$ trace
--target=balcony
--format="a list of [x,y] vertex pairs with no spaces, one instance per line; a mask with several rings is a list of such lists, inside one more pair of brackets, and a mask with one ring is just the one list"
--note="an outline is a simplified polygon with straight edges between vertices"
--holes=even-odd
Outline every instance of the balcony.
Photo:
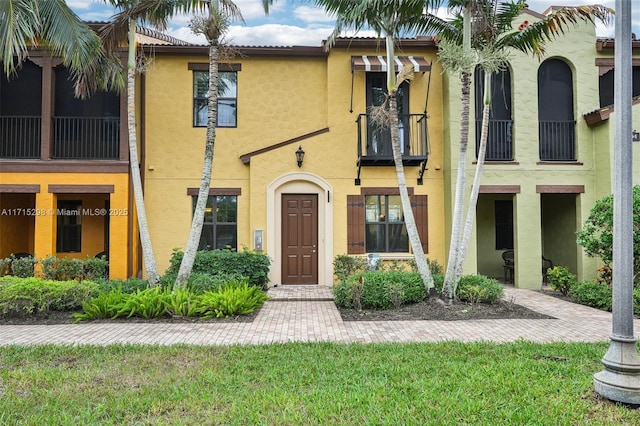
[[41,117],[28,117],[6,116],[0,118],[0,159],[39,159],[45,157],[55,159],[112,160],[118,160],[120,155],[120,127],[119,118],[113,117],[53,117],[52,122],[52,138],[50,155],[43,156],[41,145]]
[[[491,119],[489,125],[485,161],[513,161],[513,140],[512,136],[513,124],[513,120],[495,120]],[[476,120],[475,124],[476,138],[476,158],[478,157],[478,153],[482,129],[482,120]]]
[[53,133],[52,158],[59,159],[119,159],[119,119],[114,117],[53,117]]
[[23,159],[36,159],[41,157],[41,118],[38,116],[2,116],[0,119],[0,158]]
[[[371,118],[370,114],[360,114],[356,121],[358,129],[357,151],[358,161],[358,176],[356,180],[356,185],[360,185],[360,174],[362,166],[394,166],[390,129],[386,127],[382,127]],[[417,183],[421,184],[429,153],[427,125],[427,114],[399,114],[399,132],[403,166],[421,166]]]
[[575,148],[575,131],[576,121],[539,121],[539,155],[541,161],[576,161]]
[[[357,119],[358,131],[358,143],[357,152],[360,165],[365,166],[394,166],[391,144],[390,128],[381,127],[367,114],[360,114]],[[416,166],[427,160],[428,154],[427,119],[426,114],[399,114],[400,143],[402,152],[403,165]]]

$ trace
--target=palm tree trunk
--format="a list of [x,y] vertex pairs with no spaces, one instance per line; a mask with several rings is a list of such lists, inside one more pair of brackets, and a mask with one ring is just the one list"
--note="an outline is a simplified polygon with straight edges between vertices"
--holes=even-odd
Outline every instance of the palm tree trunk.
[[[450,246],[448,261],[443,285],[442,296],[450,301],[455,297],[455,289],[457,285],[457,281],[456,276],[460,277],[460,273],[456,273],[457,261],[460,254],[463,221],[464,199],[466,180],[467,146],[468,148],[471,74],[470,70],[464,69],[461,74],[462,89],[461,108],[460,141],[460,149],[457,174]],[[463,27],[463,47],[465,54],[471,54],[471,12],[470,5],[465,5],[463,15],[464,20]]]
[[386,37],[387,47],[387,60],[388,68],[387,72],[388,78],[387,82],[389,98],[389,109],[391,117],[390,130],[393,156],[397,178],[400,197],[403,210],[405,224],[417,267],[425,287],[428,290],[434,287],[433,279],[430,272],[424,253],[413,213],[407,188],[402,159],[400,143],[398,114],[394,68],[393,69],[394,59],[393,39],[390,35]]
[[200,186],[189,237],[185,251],[173,289],[184,287],[188,280],[192,270],[200,240],[204,219],[205,209],[209,193],[213,166],[217,119],[218,65],[219,50],[217,42],[211,42],[209,49],[209,90],[208,107],[207,128],[204,159]]
[[467,216],[456,266],[455,271],[457,275],[454,279],[454,294],[459,281],[466,256],[473,226],[475,216],[480,184],[485,159],[489,125],[489,119],[491,96],[491,90],[490,86],[491,80],[491,73],[485,71],[484,82],[483,114],[481,135],[475,174],[467,211]]
[[460,256],[463,219],[464,199],[466,180],[466,169],[468,145],[471,76],[469,72],[463,72],[461,76],[462,84],[461,113],[460,136],[460,148],[456,182],[454,206],[449,254],[443,288],[443,297],[451,300],[455,297],[456,278],[461,275],[456,272],[457,260]]
[[129,44],[127,78],[127,106],[128,128],[128,137],[130,160],[131,177],[134,196],[143,257],[149,285],[153,287],[157,285],[159,278],[157,267],[152,247],[145,206],[138,157],[136,131],[135,100],[135,68],[136,64],[135,60],[136,48],[135,42],[136,24],[136,20],[131,20],[129,27]]

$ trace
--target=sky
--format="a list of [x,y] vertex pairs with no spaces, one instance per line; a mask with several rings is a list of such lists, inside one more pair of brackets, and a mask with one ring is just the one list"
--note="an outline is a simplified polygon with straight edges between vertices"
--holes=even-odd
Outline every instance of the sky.
[[[261,0],[234,0],[235,4],[239,7],[245,21],[244,26],[240,23],[232,23],[224,40],[229,44],[244,46],[319,46],[333,31],[333,18],[320,9],[314,7],[310,1],[276,0],[272,6],[269,15],[265,16]],[[101,0],[67,0],[67,4],[83,19],[89,21],[107,21],[115,11]],[[170,26],[166,33],[182,40],[198,44],[206,44],[204,37],[193,34],[188,27],[191,16],[177,16],[170,22]],[[542,14],[549,6],[591,4],[597,3],[613,8],[616,0],[529,0],[528,5],[531,10]],[[632,30],[640,40],[640,2],[633,0],[632,5]],[[596,29],[597,37],[613,37],[615,28],[598,25]],[[363,37],[374,36],[372,32],[361,32],[356,35]],[[446,16],[447,11],[443,9],[437,13],[441,16]]]

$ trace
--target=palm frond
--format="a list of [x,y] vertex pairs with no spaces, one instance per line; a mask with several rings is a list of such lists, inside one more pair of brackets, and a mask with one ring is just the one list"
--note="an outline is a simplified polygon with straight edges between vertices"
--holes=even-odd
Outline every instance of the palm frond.
[[564,7],[557,10],[543,19],[532,23],[522,30],[514,30],[506,34],[496,41],[497,46],[510,47],[526,53],[533,53],[538,56],[542,55],[545,50],[545,43],[551,41],[556,37],[565,33],[570,25],[576,26],[581,22],[588,22],[593,23],[600,22],[607,24],[611,22],[614,13],[612,9],[599,5],[583,6]]
[[28,45],[37,46],[41,25],[39,14],[37,1],[13,0],[2,0],[0,4],[0,59],[3,64],[3,71],[8,77],[14,73],[21,62],[27,55]]

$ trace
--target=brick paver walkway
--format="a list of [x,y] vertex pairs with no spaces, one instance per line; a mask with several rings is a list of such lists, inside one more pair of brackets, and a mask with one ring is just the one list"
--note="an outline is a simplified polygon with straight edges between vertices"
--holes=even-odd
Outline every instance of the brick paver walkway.
[[[567,341],[607,341],[611,330],[611,314],[583,306],[570,303],[538,292],[509,288],[504,289],[506,299],[556,318],[553,319],[520,320],[516,319],[457,321],[376,321],[344,322],[333,302],[330,288],[321,286],[280,286],[269,290],[270,297],[252,323],[144,323],[37,325],[0,325],[0,345],[63,344],[89,344],[102,345],[119,343],[168,345],[181,343],[203,345],[256,344],[297,341],[372,342],[433,342],[446,340],[507,342],[522,339],[538,342]],[[640,320],[635,320],[635,330],[640,330]]]

